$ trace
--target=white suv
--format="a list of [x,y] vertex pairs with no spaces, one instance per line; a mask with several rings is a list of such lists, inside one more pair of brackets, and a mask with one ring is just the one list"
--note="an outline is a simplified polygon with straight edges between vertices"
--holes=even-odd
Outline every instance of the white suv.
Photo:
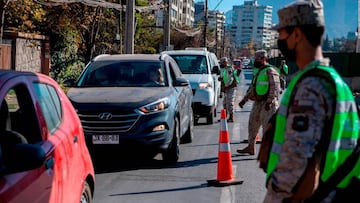
[[189,80],[191,87],[193,91],[193,98],[192,102],[194,115],[194,120],[196,124],[200,117],[206,117],[207,124],[213,124],[219,97],[221,84],[218,79],[220,73],[216,55],[210,52],[205,48],[188,48],[185,50],[179,50],[167,51],[161,52],[167,54],[173,57],[178,64],[183,74],[183,77]]

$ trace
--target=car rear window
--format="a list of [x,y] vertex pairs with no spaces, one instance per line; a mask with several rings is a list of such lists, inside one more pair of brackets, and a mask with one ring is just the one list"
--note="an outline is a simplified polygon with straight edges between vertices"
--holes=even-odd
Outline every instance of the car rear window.
[[206,56],[202,55],[171,55],[177,63],[179,67],[183,74],[208,74],[208,70],[206,60]]

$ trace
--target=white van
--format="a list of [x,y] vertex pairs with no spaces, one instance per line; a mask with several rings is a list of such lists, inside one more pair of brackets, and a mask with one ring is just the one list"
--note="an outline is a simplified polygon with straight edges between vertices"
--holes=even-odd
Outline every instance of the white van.
[[184,78],[188,79],[190,83],[193,93],[193,98],[192,103],[194,115],[194,120],[197,124],[199,117],[206,117],[207,124],[213,124],[214,120],[214,117],[216,117],[216,109],[218,102],[220,96],[221,84],[218,79],[220,73],[219,66],[216,55],[210,52],[205,48],[188,48],[185,50],[181,50],[165,51],[161,53],[167,54],[173,57],[178,64],[183,74]]

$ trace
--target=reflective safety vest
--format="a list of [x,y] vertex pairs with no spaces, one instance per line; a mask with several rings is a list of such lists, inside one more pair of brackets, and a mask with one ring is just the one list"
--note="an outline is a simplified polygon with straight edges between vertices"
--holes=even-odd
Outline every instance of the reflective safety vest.
[[[355,102],[351,91],[347,85],[333,68],[325,66],[317,66],[313,61],[313,64],[298,73],[291,81],[282,98],[279,110],[276,116],[276,122],[274,139],[271,150],[267,170],[267,180],[275,169],[279,161],[280,153],[285,139],[284,137],[288,110],[293,90],[296,85],[306,73],[312,74],[311,70],[319,72],[328,76],[325,78],[330,78],[334,81],[336,92],[336,104],[332,124],[331,134],[324,134],[321,136],[331,136],[329,145],[326,154],[324,151],[324,167],[320,177],[322,181],[326,181],[352,152],[356,145],[359,134],[359,119]],[[336,187],[345,188],[350,182],[351,178],[356,177],[360,178],[360,162],[359,160],[351,171]]]
[[282,64],[284,65],[280,66],[280,73],[283,72],[283,74],[287,75],[288,73],[288,66],[286,64]]
[[267,74],[267,70],[272,67],[271,65],[267,64],[266,64],[264,68],[260,69],[259,70],[258,74],[255,79],[255,93],[259,96],[263,96],[268,94],[269,88],[269,79]]
[[[234,78],[236,81],[236,83],[239,83],[240,81],[239,76],[238,78],[237,70],[234,69],[230,66],[228,66],[222,69],[222,71],[221,77],[222,77],[224,85],[226,86],[230,86],[233,82],[233,79]],[[232,77],[231,79],[231,75],[234,77],[233,78]],[[230,74],[229,72],[230,70]]]
[[284,75],[288,75],[288,66],[285,64],[281,65],[279,67],[275,67],[275,68],[279,74],[279,75],[284,74]]

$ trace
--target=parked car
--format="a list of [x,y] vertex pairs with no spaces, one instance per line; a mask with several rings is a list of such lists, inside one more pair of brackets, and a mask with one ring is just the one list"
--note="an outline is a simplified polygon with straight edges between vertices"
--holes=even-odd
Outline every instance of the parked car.
[[57,83],[48,76],[38,73],[10,71],[0,70],[0,177],[0,202],[92,202],[95,184],[94,170],[90,155],[86,145],[84,136],[80,121],[70,101]]
[[[193,112],[191,107],[192,93],[189,82],[185,79],[173,58],[166,54],[160,55],[131,54],[129,55],[102,55],[95,58],[87,65],[77,81],[71,80],[66,82],[71,86],[67,93],[82,122],[88,146],[95,156],[97,152],[114,148],[119,149],[127,147],[137,151],[152,151],[156,153],[162,153],[163,160],[167,162],[176,162],[179,157],[179,142],[191,142],[193,138]],[[150,80],[155,72],[160,74],[156,82]],[[97,76],[101,72],[101,79]]]
[[220,74],[219,66],[216,58],[205,48],[188,48],[185,50],[181,50],[165,51],[161,53],[168,54],[173,57],[179,66],[185,78],[189,80],[190,82],[193,93],[193,109],[195,117],[194,121],[197,123],[200,117],[206,117],[207,124],[213,124],[215,115],[217,111],[216,109],[220,95],[221,89],[221,84],[218,78]]
[[244,59],[242,63],[243,68],[246,69],[251,69],[252,68],[251,64],[251,60],[249,59]]

